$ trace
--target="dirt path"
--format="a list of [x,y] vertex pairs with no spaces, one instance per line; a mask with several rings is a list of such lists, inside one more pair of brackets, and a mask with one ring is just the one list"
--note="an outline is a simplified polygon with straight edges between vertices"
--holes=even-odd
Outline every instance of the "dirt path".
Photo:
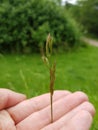
[[85,38],[83,39],[91,45],[98,47],[98,41],[96,40],[91,39],[87,38]]

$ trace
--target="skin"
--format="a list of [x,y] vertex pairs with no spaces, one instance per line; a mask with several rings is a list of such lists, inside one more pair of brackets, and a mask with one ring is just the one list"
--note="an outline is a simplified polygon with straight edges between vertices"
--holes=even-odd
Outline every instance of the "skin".
[[53,102],[54,116],[54,121],[53,123],[49,123],[51,122],[50,109],[50,103],[49,94],[45,94],[40,96],[29,99],[26,99],[26,96],[22,94],[17,93],[7,89],[0,89],[0,130],[89,130],[91,126],[93,119],[94,113],[95,115],[95,109],[93,105],[88,101],[88,99],[87,95],[82,92],[78,92],[72,93],[68,91],[55,91],[54,94]]

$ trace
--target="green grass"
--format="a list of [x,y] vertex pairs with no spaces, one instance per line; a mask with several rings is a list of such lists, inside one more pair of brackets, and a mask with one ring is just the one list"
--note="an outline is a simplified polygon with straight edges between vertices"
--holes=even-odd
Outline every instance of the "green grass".
[[[88,47],[86,48],[81,48],[76,51],[72,52],[64,53],[60,54],[56,54],[52,57],[56,59],[57,65],[56,72],[56,76],[55,89],[66,89],[72,91],[72,92],[80,90],[86,92],[88,95],[90,100],[94,105],[96,109],[97,113],[98,111],[98,62],[98,48],[94,47]],[[29,97],[38,95],[43,93],[48,92],[49,76],[47,69],[43,63],[40,55],[32,54],[34,55],[0,55],[0,86],[4,88],[8,88],[13,90],[27,94]],[[91,129],[92,130],[98,130],[98,114],[96,114],[93,125]]]

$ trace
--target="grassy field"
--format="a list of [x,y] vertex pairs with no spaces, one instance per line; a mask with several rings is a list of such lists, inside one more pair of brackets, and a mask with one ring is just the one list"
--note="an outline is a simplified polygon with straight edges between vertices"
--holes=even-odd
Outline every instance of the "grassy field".
[[[64,53],[60,54],[56,54],[52,57],[56,59],[57,66],[56,71],[56,76],[55,89],[67,89],[73,91],[71,92],[80,90],[85,92],[89,95],[90,100],[94,105],[98,113],[98,48],[94,47],[88,47],[86,48],[81,48],[76,51],[72,52]],[[32,54],[34,55],[0,55],[0,86],[4,88],[9,88],[13,90],[27,94],[29,97],[38,95],[43,93],[48,92],[49,76],[48,70],[47,69],[44,65],[41,59],[41,55]],[[96,114],[93,125],[91,129],[92,130],[98,130],[98,115],[96,112]]]

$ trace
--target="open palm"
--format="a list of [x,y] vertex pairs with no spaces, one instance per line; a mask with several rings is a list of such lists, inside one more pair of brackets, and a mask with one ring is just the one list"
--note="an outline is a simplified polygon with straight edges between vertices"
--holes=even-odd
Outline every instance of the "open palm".
[[54,94],[53,108],[54,114],[54,121],[51,125],[50,109],[50,103],[49,94],[45,94],[34,98],[28,99],[26,99],[26,97],[24,95],[16,93],[10,90],[4,89],[0,89],[0,130],[89,130],[90,126],[91,126],[92,120],[95,113],[95,110],[93,106],[88,100],[87,96],[83,93],[82,92],[78,92],[72,93],[68,91],[55,91]]

